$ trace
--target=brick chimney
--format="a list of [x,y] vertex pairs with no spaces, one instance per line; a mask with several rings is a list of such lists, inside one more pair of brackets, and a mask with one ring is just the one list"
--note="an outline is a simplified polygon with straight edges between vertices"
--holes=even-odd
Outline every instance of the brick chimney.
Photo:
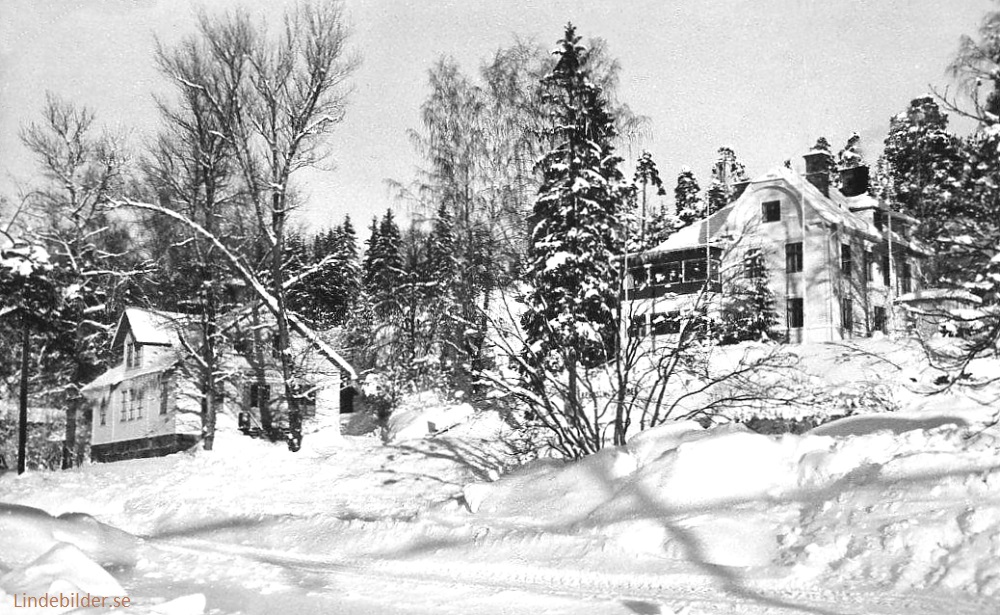
[[848,197],[860,195],[868,192],[869,186],[869,168],[866,164],[844,169],[839,171],[841,182],[841,192]]
[[829,196],[830,175],[832,159],[828,151],[817,151],[815,149],[804,155],[805,165],[806,165],[805,174],[806,179],[820,190],[825,196]]

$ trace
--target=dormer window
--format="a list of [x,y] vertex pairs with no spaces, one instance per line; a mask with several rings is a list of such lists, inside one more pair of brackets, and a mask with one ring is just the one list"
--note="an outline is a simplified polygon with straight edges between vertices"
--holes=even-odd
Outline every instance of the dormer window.
[[138,368],[142,366],[143,354],[143,348],[142,344],[138,344],[130,341],[126,345],[126,368],[129,369]]

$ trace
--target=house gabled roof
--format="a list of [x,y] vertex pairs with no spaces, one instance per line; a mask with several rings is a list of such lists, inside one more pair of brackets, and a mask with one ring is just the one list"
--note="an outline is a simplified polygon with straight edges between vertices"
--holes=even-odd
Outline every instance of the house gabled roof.
[[157,311],[138,308],[126,308],[120,317],[112,343],[112,349],[120,346],[124,341],[126,335],[130,330],[136,343],[151,345],[175,347],[179,345],[178,328],[188,328],[191,324],[193,318],[189,315],[164,311]]
[[[699,220],[679,230],[662,243],[642,253],[642,260],[661,254],[683,250],[703,248],[708,244],[714,244],[723,239],[723,234],[733,213],[753,199],[755,189],[771,185],[782,184],[783,188],[797,194],[801,202],[827,223],[834,224],[866,236],[873,241],[883,241],[883,235],[872,222],[853,212],[873,208],[885,209],[875,198],[868,194],[846,197],[834,186],[829,187],[829,195],[825,195],[802,175],[784,166],[780,166],[754,179],[738,199],[705,219]],[[913,240],[905,238],[893,231],[893,242],[905,245],[918,252],[926,253],[926,249]],[[909,221],[913,219],[893,213]]]

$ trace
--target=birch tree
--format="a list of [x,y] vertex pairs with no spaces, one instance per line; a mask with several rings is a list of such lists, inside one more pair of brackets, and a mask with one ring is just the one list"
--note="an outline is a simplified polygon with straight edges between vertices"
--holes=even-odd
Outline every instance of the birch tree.
[[[285,258],[290,216],[295,205],[291,192],[293,177],[301,170],[326,158],[326,139],[343,118],[348,91],[347,80],[359,61],[346,49],[348,34],[342,2],[332,0],[300,3],[286,13],[276,29],[254,20],[243,10],[217,17],[201,13],[197,34],[180,44],[179,50],[191,58],[190,66],[167,64],[164,71],[191,97],[203,99],[239,178],[245,200],[253,210],[256,224],[266,248],[267,278],[246,270],[259,285],[265,283],[268,299],[265,303],[276,319],[276,346],[292,421],[300,415],[289,334],[296,319],[288,309]],[[207,236],[217,238],[213,230],[199,225]]]

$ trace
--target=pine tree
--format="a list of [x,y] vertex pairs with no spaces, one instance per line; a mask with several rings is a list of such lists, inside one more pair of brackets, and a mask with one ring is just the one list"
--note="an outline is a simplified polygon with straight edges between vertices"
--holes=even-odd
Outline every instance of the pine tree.
[[658,243],[653,237],[655,231],[655,235],[662,235],[663,222],[657,219],[662,216],[655,215],[653,208],[649,202],[651,196],[648,192],[652,191],[656,196],[661,197],[666,194],[658,170],[650,152],[644,151],[638,161],[634,179],[638,189],[638,198],[640,202],[640,238],[639,242],[642,248],[647,248]]
[[712,214],[729,205],[732,199],[735,184],[748,180],[744,165],[739,161],[735,153],[731,148],[723,146],[718,151],[717,159],[712,168],[711,181],[707,194],[707,213]]
[[[880,196],[894,208],[921,221],[915,232],[916,237],[930,246],[935,246],[955,212],[954,196],[962,190],[957,181],[963,172],[961,142],[947,131],[948,120],[932,97],[925,96],[913,100],[907,111],[892,118],[880,166],[887,177],[882,178],[883,192]],[[941,259],[936,257],[924,271],[930,278],[933,285],[941,274],[937,272]]]
[[860,146],[861,137],[855,132],[849,138],[843,149],[841,149],[837,156],[837,170],[843,170],[853,168],[864,164],[864,158]]
[[688,226],[694,222],[703,218],[705,214],[705,206],[700,195],[700,187],[692,170],[685,166],[678,175],[676,185],[674,190],[676,219],[681,227]]
[[620,252],[623,239],[618,219],[628,192],[612,144],[616,130],[600,88],[591,83],[587,66],[587,51],[580,45],[573,26],[569,24],[556,52],[558,60],[552,72],[543,79],[546,100],[550,107],[552,128],[547,132],[552,148],[538,164],[543,179],[531,221],[534,226],[529,249],[527,309],[522,321],[529,345],[526,358],[533,365],[565,368],[570,382],[565,400],[568,415],[575,416],[580,408],[577,385],[578,370],[608,360],[614,351],[617,327],[619,275],[614,256]]

